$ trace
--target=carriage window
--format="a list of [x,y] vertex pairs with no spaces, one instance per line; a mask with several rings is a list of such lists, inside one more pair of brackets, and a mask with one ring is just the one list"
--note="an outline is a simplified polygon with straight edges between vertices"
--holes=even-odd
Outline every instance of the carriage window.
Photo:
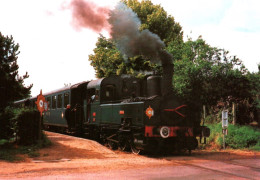
[[52,96],[52,109],[56,109],[56,106],[57,96]]
[[64,108],[66,108],[69,103],[69,93],[64,93]]
[[62,94],[60,94],[58,95],[57,108],[62,108]]
[[51,101],[51,97],[48,97],[46,98],[48,105],[49,110],[51,108],[50,105]]

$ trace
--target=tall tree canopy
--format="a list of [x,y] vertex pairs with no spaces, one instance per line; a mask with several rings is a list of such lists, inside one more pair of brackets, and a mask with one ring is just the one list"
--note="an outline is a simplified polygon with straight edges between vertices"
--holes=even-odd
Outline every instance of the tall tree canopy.
[[5,36],[0,32],[0,111],[1,111],[11,102],[15,100],[21,99],[29,96],[32,85],[26,87],[23,85],[24,79],[28,78],[29,77],[27,73],[23,76],[19,76],[18,71],[19,67],[17,63],[18,56],[20,52],[19,51],[19,44],[14,43],[13,37]]
[[213,47],[208,44],[200,37],[194,41],[190,39],[182,45],[182,48],[177,51],[174,45],[168,45],[168,51],[176,54],[174,55],[180,59],[174,62],[175,72],[173,79],[174,79],[174,86],[175,92],[189,103],[199,108],[194,112],[201,112],[202,105],[206,105],[210,109],[217,112],[219,108],[229,108],[233,102],[238,104],[237,121],[238,123],[243,124],[259,119],[257,112],[257,108],[260,108],[259,94],[260,84],[260,73],[250,73],[245,67],[240,59],[235,56],[230,56],[228,51],[219,48]]
[[183,36],[182,28],[181,27],[179,23],[175,22],[174,18],[170,15],[168,15],[166,11],[159,5],[155,5],[149,0],[143,0],[140,2],[137,0],[123,0],[123,2],[135,12],[138,16],[142,23],[140,31],[141,30],[148,29],[152,32],[156,34],[163,40],[167,47],[167,44],[173,41],[178,41],[182,42]]
[[[224,100],[232,98],[233,100],[242,99],[250,96],[250,83],[248,79],[245,75],[247,71],[241,60],[234,56],[229,56],[229,52],[222,49],[216,48],[209,45],[200,37],[194,41],[190,39],[183,44],[182,50],[178,52],[179,60],[175,61],[174,87],[177,93],[184,97],[189,101],[194,101],[194,103],[202,104],[207,105],[212,105],[216,104],[218,100],[222,99]],[[175,47],[168,46],[168,52],[175,52]]]
[[[96,75],[98,78],[108,76],[112,74],[129,74],[137,76],[141,76],[147,71],[160,71],[160,68],[156,65],[150,63],[149,59],[145,59],[140,56],[138,56],[125,60],[122,55],[117,49],[113,41],[104,37],[101,35],[98,40],[94,53],[89,56],[89,60],[96,71]],[[141,21],[140,31],[146,29],[158,35],[164,42],[166,46],[170,43],[175,45],[175,47],[179,47],[183,42],[183,35],[181,26],[177,23],[175,21],[173,17],[167,14],[167,12],[159,5],[153,5],[150,0],[144,0],[140,2],[137,0],[124,0],[123,2],[135,12]]]

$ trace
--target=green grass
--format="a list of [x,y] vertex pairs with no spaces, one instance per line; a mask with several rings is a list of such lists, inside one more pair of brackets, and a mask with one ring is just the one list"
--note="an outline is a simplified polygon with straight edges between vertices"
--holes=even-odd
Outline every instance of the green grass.
[[0,139],[0,146],[2,146],[8,143],[8,140],[4,139]]
[[11,162],[17,161],[21,161],[24,159],[18,156],[17,155],[19,151],[19,150],[12,148],[8,147],[10,148],[1,148],[0,151],[0,160],[3,160]]
[[40,153],[37,151],[41,148],[47,147],[51,145],[52,144],[50,140],[43,134],[43,136],[42,140],[37,142],[36,144],[28,146],[18,146],[14,143],[9,143],[7,140],[3,141],[1,140],[0,142],[6,142],[1,144],[0,145],[0,160],[3,160],[11,162],[22,161],[25,159],[21,156],[18,155],[27,155],[31,158],[38,157],[40,156]]
[[258,143],[256,145],[249,148],[251,150],[260,151],[260,141],[258,141]]
[[[244,149],[246,148],[252,150],[260,151],[260,130],[256,128],[249,126],[229,125],[228,128],[228,134],[225,138],[226,143],[226,147],[234,149]],[[214,145],[217,147],[222,148],[223,146],[223,137],[221,124],[217,124],[211,124],[207,125],[210,129],[211,130],[211,134],[208,140],[208,144]]]

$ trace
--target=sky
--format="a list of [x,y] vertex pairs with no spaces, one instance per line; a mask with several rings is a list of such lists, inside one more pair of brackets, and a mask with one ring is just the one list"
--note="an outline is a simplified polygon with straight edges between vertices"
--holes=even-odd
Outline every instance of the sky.
[[[0,32],[4,35],[12,35],[15,42],[20,44],[20,53],[18,57],[19,74],[24,75],[27,71],[30,77],[25,80],[25,85],[33,84],[32,95],[37,96],[42,88],[43,93],[57,89],[62,87],[66,84],[72,84],[84,81],[95,79],[95,72],[88,59],[89,54],[93,54],[93,50],[100,34],[88,29],[76,29],[72,25],[72,19],[71,12],[61,7],[69,3],[69,0],[0,0]],[[260,62],[259,48],[260,34],[260,4],[260,0],[191,0],[151,0],[155,4],[159,4],[166,10],[168,14],[174,17],[176,22],[179,22],[184,33],[184,40],[190,37],[194,40],[201,36],[206,42],[212,46],[225,49],[242,60],[246,67],[252,72],[258,72],[257,66]],[[117,4],[118,0],[95,0],[94,2],[101,6],[108,6],[112,8]],[[102,34],[107,36],[107,32],[103,31]]]

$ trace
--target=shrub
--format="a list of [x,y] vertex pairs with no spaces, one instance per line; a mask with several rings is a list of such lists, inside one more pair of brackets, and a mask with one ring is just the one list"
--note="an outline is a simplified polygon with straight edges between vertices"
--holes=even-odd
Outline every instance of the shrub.
[[227,145],[234,149],[243,148],[247,148],[255,146],[259,141],[260,143],[260,131],[249,126],[238,126],[230,125],[229,128],[229,133],[227,137],[226,136],[226,141]]
[[9,107],[4,110],[4,111],[0,113],[0,140],[3,139],[9,140],[9,139],[13,137],[14,131],[12,120],[13,119],[15,115],[14,111],[10,108]]
[[18,142],[19,144],[28,145],[32,144],[36,144],[36,143],[39,138],[39,128],[40,114],[38,111],[30,109],[23,109],[17,116],[15,119],[15,120],[17,123],[16,132],[17,130]]
[[4,139],[1,139],[0,142],[0,147],[8,143],[8,140]]
[[222,128],[220,123],[216,124],[211,124],[207,125],[210,129],[210,136],[208,140],[208,144],[213,144],[217,146],[219,148],[221,147],[221,143],[220,140],[221,142],[222,132]]
[[[235,149],[240,149],[247,148],[256,150],[258,149],[260,150],[260,130],[249,126],[244,126],[234,125],[230,124],[228,127],[228,134],[225,138],[226,146]],[[219,147],[223,147],[223,139],[222,128],[221,123],[217,123],[219,124],[214,124],[207,125],[211,130],[211,134],[209,138],[209,143],[213,143]]]
[[254,146],[253,146],[248,149],[253,150],[260,151],[260,141],[258,141],[258,143]]
[[[30,157],[36,157],[40,155],[38,151],[39,148],[50,146],[51,144],[50,140],[47,138],[43,132],[39,133],[39,129],[40,113],[35,110],[26,108],[24,109],[15,109],[7,107],[4,112],[0,113],[0,159],[10,161],[19,161],[23,160],[22,156],[16,156],[19,154],[26,154]],[[39,134],[41,138],[39,140]],[[19,146],[16,146],[18,142]]]

